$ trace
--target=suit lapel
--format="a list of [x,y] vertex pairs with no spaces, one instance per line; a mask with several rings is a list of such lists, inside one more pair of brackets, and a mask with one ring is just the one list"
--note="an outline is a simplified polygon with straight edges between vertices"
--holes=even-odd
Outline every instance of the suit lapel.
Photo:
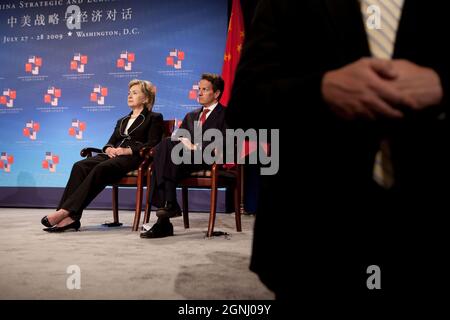
[[[343,44],[342,53],[344,54],[343,61],[347,60],[354,61],[363,56],[371,56],[360,8],[359,0],[323,0],[327,8],[328,14],[339,39],[338,41]],[[393,58],[403,57],[407,56],[406,53],[411,54],[410,48],[406,48],[408,43],[414,43],[414,38],[417,34],[417,14],[420,10],[419,6],[421,2],[412,0],[404,1],[401,18],[399,22],[394,50],[393,54]]]
[[[215,128],[218,126],[217,125],[216,121],[220,113],[223,112],[223,108],[219,103],[207,118],[203,126],[202,127],[202,132],[210,128]],[[189,114],[192,116],[192,120],[187,122],[188,128],[187,128],[193,138],[194,134],[195,122],[198,121],[203,109],[204,108],[199,108],[199,109]]]
[[207,118],[203,126],[202,131],[204,131],[210,128],[211,127],[216,128],[215,121],[222,110],[222,106],[219,104],[218,104]]
[[417,28],[421,28],[416,21],[419,21],[419,17],[417,17],[417,13],[420,12],[420,8],[416,7],[421,3],[416,1],[409,0],[404,2],[402,12],[398,27],[395,44],[393,55],[393,58],[403,57],[404,58],[410,58],[411,52],[417,52],[412,48],[407,48],[408,44],[416,44],[415,38],[418,34]]
[[200,108],[194,112],[193,117],[194,118],[193,123],[196,121],[200,121],[200,118],[203,108]]
[[370,52],[359,2],[358,0],[324,0],[334,31],[337,35],[340,47],[341,61],[344,64],[357,60],[364,56],[370,56]]
[[187,118],[188,116],[186,123],[186,128],[190,133],[192,138],[193,136],[194,138],[194,130],[196,126],[196,122],[199,121],[199,117],[201,113],[202,109],[203,108],[198,108],[200,109],[197,109],[192,112],[188,113]]
[[[144,108],[143,110],[138,117],[137,117],[128,130],[129,133],[133,131],[133,130],[144,122],[146,117],[149,116],[147,111],[148,110]],[[126,124],[125,123],[122,134],[123,133],[124,135],[124,131],[127,124]],[[131,119],[129,118],[127,122],[127,123]],[[131,113],[130,115],[128,117],[131,117]]]
[[[128,128],[128,133],[133,132],[131,131],[135,129],[138,124],[142,123],[142,119],[144,119],[140,116],[138,116],[131,125],[129,129]],[[131,118],[130,117],[128,121],[130,121]]]

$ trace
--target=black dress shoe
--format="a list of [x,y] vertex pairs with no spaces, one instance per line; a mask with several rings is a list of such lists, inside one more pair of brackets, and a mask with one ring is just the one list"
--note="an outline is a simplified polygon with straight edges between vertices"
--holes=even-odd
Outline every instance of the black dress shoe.
[[169,236],[173,236],[173,227],[172,223],[168,222],[163,222],[165,223],[155,223],[150,230],[147,231],[140,234],[141,239],[142,238],[160,238]]
[[49,221],[47,216],[44,216],[41,220],[41,224],[49,228],[53,227],[52,226]]
[[43,230],[48,232],[53,233],[63,232],[72,229],[76,229],[74,230],[78,231],[81,225],[80,221],[78,220],[75,221],[62,227],[55,226],[47,228],[44,228]]
[[177,202],[166,202],[165,206],[161,208],[159,208],[156,212],[156,216],[159,218],[171,218],[183,215],[180,207]]

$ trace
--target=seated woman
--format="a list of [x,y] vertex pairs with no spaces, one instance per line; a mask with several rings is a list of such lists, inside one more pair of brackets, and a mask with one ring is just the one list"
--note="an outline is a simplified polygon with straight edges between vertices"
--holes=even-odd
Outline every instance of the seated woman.
[[108,185],[120,179],[130,171],[137,169],[142,160],[139,153],[140,149],[147,146],[152,147],[159,143],[162,138],[164,128],[162,114],[151,112],[155,99],[155,88],[149,81],[139,80],[132,80],[128,85],[129,89],[128,96],[128,105],[132,111],[126,116],[118,120],[113,133],[107,144],[103,148],[104,153],[79,161],[74,164],[68,181],[56,212],[42,218],[41,223],[48,228],[42,230],[49,232],[60,232],[71,229],[79,230],[80,226],[80,219],[83,211],[96,196]]

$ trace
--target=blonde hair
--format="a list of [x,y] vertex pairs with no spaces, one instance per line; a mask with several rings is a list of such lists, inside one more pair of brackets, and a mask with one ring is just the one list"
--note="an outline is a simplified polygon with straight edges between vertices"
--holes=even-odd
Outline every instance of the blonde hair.
[[155,100],[156,92],[156,88],[150,81],[144,80],[134,79],[129,82],[128,87],[130,90],[133,85],[139,85],[141,89],[141,90],[147,98],[148,102],[144,104],[146,108],[150,111],[152,110]]

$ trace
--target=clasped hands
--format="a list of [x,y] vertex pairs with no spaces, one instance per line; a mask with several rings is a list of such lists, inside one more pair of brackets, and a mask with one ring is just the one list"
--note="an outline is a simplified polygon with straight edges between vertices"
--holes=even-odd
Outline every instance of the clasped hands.
[[374,120],[381,118],[387,118],[398,119],[404,116],[403,110],[420,110],[430,106],[439,104],[443,96],[443,90],[439,76],[433,69],[420,66],[407,60],[384,60],[373,58],[363,58],[339,69],[327,72],[322,79],[322,96],[335,114],[342,118],[349,120],[361,118]]
[[112,147],[108,147],[107,149],[106,147],[105,153],[111,158],[122,155],[132,155],[132,149],[130,148],[124,148],[120,147],[116,148]]

